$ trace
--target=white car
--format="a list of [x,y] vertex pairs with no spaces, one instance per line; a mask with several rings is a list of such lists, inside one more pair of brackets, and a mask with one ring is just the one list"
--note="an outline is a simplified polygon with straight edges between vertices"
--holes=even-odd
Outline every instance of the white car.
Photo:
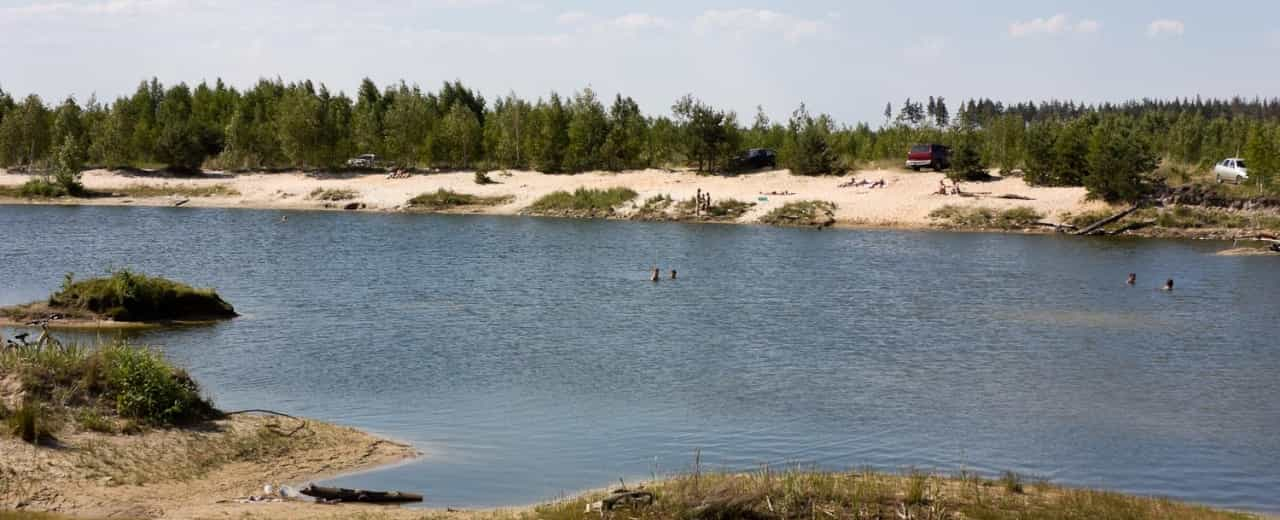
[[1244,160],[1239,158],[1228,158],[1216,164],[1214,170],[1216,180],[1220,183],[1225,180],[1229,180],[1233,181],[1237,184],[1248,179],[1247,171]]
[[365,154],[348,160],[347,163],[348,167],[370,168],[375,166],[377,158],[375,154]]

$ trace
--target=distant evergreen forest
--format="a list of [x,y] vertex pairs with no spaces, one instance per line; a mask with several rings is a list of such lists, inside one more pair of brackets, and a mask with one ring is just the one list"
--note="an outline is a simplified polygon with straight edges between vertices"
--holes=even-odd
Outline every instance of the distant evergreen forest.
[[1162,161],[1194,169],[1204,168],[1224,158],[1240,156],[1248,161],[1251,185],[1275,190],[1280,166],[1280,98],[1145,100],[1093,105],[1063,101],[1003,103],[987,99],[968,100],[950,107],[942,97],[886,105],[878,129],[864,123],[843,126],[824,114],[811,114],[802,103],[786,121],[773,121],[759,108],[748,124],[737,115],[688,95],[674,102],[668,115],[645,115],[630,96],[602,101],[592,89],[530,100],[511,94],[491,101],[459,82],[446,82],[434,93],[402,82],[381,88],[366,78],[352,98],[309,81],[291,83],[264,79],[242,92],[221,82],[166,86],[154,79],[142,82],[133,95],[105,103],[92,98],[82,105],[71,97],[53,106],[33,94],[19,100],[0,90],[0,166],[78,173],[85,165],[104,167],[168,166],[175,169],[341,168],[350,156],[371,152],[394,167],[527,168],[555,174],[679,165],[715,172],[733,168],[732,158],[748,147],[777,149],[780,163],[800,175],[839,173],[874,161],[901,161],[913,143],[942,143],[957,149],[956,177],[978,176],[987,168],[1023,171],[1029,184],[1085,187],[1101,198],[1120,200],[1137,198],[1156,181],[1151,174]]

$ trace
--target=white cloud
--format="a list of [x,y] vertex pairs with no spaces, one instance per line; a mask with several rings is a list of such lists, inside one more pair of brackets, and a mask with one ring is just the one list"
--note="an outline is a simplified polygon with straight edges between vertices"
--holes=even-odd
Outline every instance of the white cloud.
[[57,2],[40,1],[23,6],[0,9],[0,20],[13,20],[34,17],[69,15],[119,15],[146,14],[164,11],[184,3],[182,0],[107,0],[105,1],[83,2],[76,3],[63,1]]
[[1075,27],[1076,32],[1085,33],[1097,33],[1101,28],[1101,23],[1095,20],[1090,19],[1086,19],[1077,23]]
[[1047,18],[1036,18],[1031,20],[1013,22],[1008,29],[1008,35],[1017,38],[1046,34],[1051,35],[1069,33],[1097,33],[1101,28],[1101,23],[1092,19],[1082,19],[1077,22],[1072,21],[1070,15],[1059,13]]
[[556,21],[561,24],[568,25],[572,25],[580,23],[588,19],[589,15],[584,12],[575,10],[564,12],[557,16]]
[[1185,25],[1181,20],[1165,19],[1157,19],[1148,24],[1146,32],[1148,37],[1154,38],[1162,35],[1179,36],[1183,35],[1185,31]]
[[785,40],[794,42],[806,38],[831,34],[831,26],[822,21],[806,19],[765,9],[746,9],[716,10],[706,10],[694,20],[694,29],[697,34],[704,35],[717,32],[730,34],[740,38],[755,34],[770,34],[781,35]]
[[605,23],[605,27],[610,27],[630,31],[634,31],[651,28],[662,29],[670,28],[673,24],[664,18],[644,13],[629,13],[610,20]]
[[904,49],[903,53],[906,58],[916,60],[933,60],[942,56],[946,46],[946,42],[944,38],[937,36],[926,36],[919,39],[912,45]]

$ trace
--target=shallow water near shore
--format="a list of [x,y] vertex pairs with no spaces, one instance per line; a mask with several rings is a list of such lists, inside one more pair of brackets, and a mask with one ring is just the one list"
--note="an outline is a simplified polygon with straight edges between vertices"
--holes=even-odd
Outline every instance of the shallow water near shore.
[[[192,372],[222,409],[269,408],[345,424],[413,443],[427,454],[421,461],[333,480],[343,486],[424,492],[431,507],[476,507],[526,504],[585,489],[688,469],[698,449],[705,468],[740,470],[794,464],[832,468],[1016,471],[1066,484],[1168,496],[1226,507],[1280,512],[1280,340],[1280,264],[1275,257],[1215,256],[1230,243],[935,232],[794,230],[757,227],[463,216],[295,213],[282,225],[276,211],[148,208],[0,206],[0,306],[47,297],[69,270],[85,277],[121,266],[217,289],[244,316],[217,325],[131,332],[138,342],[157,345]],[[646,271],[655,265],[679,270],[679,280],[650,283]],[[1169,276],[1178,282],[1173,293],[1155,290]],[[1123,284],[1127,272],[1139,273],[1136,288]]]

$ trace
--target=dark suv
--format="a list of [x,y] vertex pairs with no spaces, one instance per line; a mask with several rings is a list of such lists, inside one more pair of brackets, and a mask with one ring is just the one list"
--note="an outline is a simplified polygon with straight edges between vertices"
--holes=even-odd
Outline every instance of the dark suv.
[[936,171],[940,171],[950,167],[950,163],[951,151],[949,147],[938,144],[922,144],[914,146],[910,149],[906,163],[907,167],[915,171],[919,171],[923,167],[928,167]]
[[771,168],[775,168],[777,164],[776,151],[769,149],[758,148],[747,150],[733,159],[731,165],[734,170],[741,170],[758,169],[767,167]]

